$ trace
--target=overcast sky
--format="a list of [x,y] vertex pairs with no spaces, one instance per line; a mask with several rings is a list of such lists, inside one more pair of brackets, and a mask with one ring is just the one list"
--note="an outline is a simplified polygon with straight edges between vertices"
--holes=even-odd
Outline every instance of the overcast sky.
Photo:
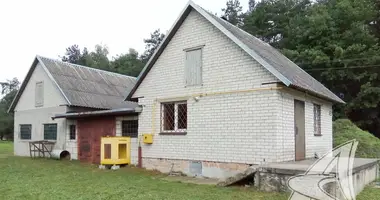
[[[159,28],[165,33],[172,25],[189,0],[8,0],[0,0],[0,57],[1,61],[0,82],[17,76],[18,80],[23,80],[34,59],[35,55],[39,55],[54,58],[64,54],[65,48],[73,44],[78,44],[80,48],[87,47],[92,50],[96,44],[106,44],[109,48],[111,57],[114,55],[128,52],[128,48],[134,48],[140,52],[144,51],[143,39],[149,37],[151,32]],[[194,2],[206,9],[215,13],[221,14],[221,8],[225,7],[226,0],[194,0]],[[245,11],[248,6],[248,0],[240,0]]]

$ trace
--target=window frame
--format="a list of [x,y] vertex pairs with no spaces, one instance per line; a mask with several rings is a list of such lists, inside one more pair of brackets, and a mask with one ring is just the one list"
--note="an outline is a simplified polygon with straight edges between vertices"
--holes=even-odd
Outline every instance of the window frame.
[[[58,136],[58,124],[56,123],[46,123],[44,124],[43,125],[43,135],[44,133],[43,137],[45,141],[46,140],[56,141]],[[50,125],[55,125],[56,129],[55,135],[55,139],[48,138],[47,140],[45,132],[46,131],[45,128],[47,126],[52,126]]]
[[[161,105],[161,111],[160,126],[161,124],[160,130],[160,134],[165,135],[186,135],[187,133],[188,123],[187,101],[174,101],[172,102],[162,102]],[[174,129],[172,130],[164,130],[165,114],[165,105],[167,105],[168,104],[174,104]],[[179,121],[178,116],[178,105],[182,105],[180,104],[185,104],[186,106],[186,127],[185,129],[181,128],[178,128]]]
[[321,121],[322,115],[322,106],[318,104],[314,103],[313,104],[313,128],[314,136],[322,136],[322,125]]
[[[77,133],[76,125],[74,124],[70,124],[69,127],[69,140],[74,141],[76,140],[77,136],[76,132]],[[73,131],[72,127],[74,127],[74,133],[72,133],[72,129]],[[74,140],[72,137],[73,135],[71,134],[74,134]]]
[[[121,123],[121,136],[125,137],[136,138],[138,137],[138,120],[136,119],[131,119],[129,120],[122,120]],[[137,130],[133,133],[128,131],[132,129],[136,129]],[[133,126],[137,126],[135,127],[124,127],[128,125],[129,122],[130,124],[129,125]]]
[[[19,124],[19,139],[22,140],[31,140],[32,138],[32,124]],[[22,126],[29,126],[29,130],[30,130],[29,134],[29,138],[23,138],[22,135],[22,130],[21,132]]]

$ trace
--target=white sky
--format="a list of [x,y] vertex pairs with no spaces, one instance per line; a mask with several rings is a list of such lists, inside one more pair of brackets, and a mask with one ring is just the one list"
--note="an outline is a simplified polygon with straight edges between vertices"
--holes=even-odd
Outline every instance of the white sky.
[[[149,37],[151,32],[159,28],[164,32],[168,31],[189,0],[8,0],[0,0],[0,7],[0,68],[0,82],[16,77],[22,82],[36,54],[56,59],[60,55],[64,55],[66,47],[77,43],[80,48],[86,47],[92,50],[96,44],[106,44],[109,48],[111,56],[123,53],[127,53],[129,48],[134,48],[141,54],[144,50],[143,39]],[[225,7],[226,0],[192,0],[197,4],[214,13],[221,14],[221,9]],[[248,6],[248,0],[240,0],[244,11]]]

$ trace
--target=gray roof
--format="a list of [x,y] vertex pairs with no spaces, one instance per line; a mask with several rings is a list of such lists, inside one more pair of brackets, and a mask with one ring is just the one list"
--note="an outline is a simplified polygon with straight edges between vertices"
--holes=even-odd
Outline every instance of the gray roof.
[[60,61],[58,60],[37,56],[36,57],[25,79],[22,84],[18,93],[13,101],[9,111],[13,111],[34,70],[39,62],[52,81],[57,87],[64,97],[68,106],[75,106],[102,109],[129,108],[135,108],[137,103],[128,101],[124,101],[125,97],[135,84],[137,79],[134,77],[124,75],[83,66]]
[[129,94],[127,99],[131,98],[133,94],[162,52],[191,10],[195,10],[204,17],[212,24],[239,46],[282,82],[284,85],[300,90],[308,92],[313,95],[335,102],[344,103],[343,101],[323,85],[290,60],[273,47],[248,33],[220,18],[210,13],[194,3],[190,1],[183,11],[166,37],[158,49],[149,61],[139,76],[136,84]]

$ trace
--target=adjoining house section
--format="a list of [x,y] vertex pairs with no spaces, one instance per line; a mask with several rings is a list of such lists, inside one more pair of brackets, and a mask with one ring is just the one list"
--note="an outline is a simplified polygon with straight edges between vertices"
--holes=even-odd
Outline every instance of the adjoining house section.
[[142,163],[145,168],[168,172],[176,171],[189,175],[216,178],[225,178],[243,171],[253,165],[276,162],[301,160],[317,157],[332,149],[332,104],[344,102],[333,93],[274,48],[222,19],[212,14],[190,1],[178,18],[158,49],[140,74],[136,84],[126,99],[136,101],[143,109],[139,115],[139,134],[153,134],[153,144],[142,144]]
[[[89,162],[98,163],[100,154],[99,149],[101,136],[112,136],[118,134],[121,129],[121,120],[117,120],[115,116],[130,116],[125,118],[134,120],[136,104],[135,102],[123,101],[127,92],[134,86],[137,78],[68,63],[39,56],[36,57],[11,106],[8,112],[14,112],[14,151],[15,155],[24,156],[29,156],[29,142],[44,140],[54,142],[53,152],[61,152],[65,151],[69,152],[71,159],[78,159]],[[99,118],[99,114],[104,115],[104,118]],[[137,120],[132,123],[137,125]],[[86,116],[86,121],[82,118]]]

